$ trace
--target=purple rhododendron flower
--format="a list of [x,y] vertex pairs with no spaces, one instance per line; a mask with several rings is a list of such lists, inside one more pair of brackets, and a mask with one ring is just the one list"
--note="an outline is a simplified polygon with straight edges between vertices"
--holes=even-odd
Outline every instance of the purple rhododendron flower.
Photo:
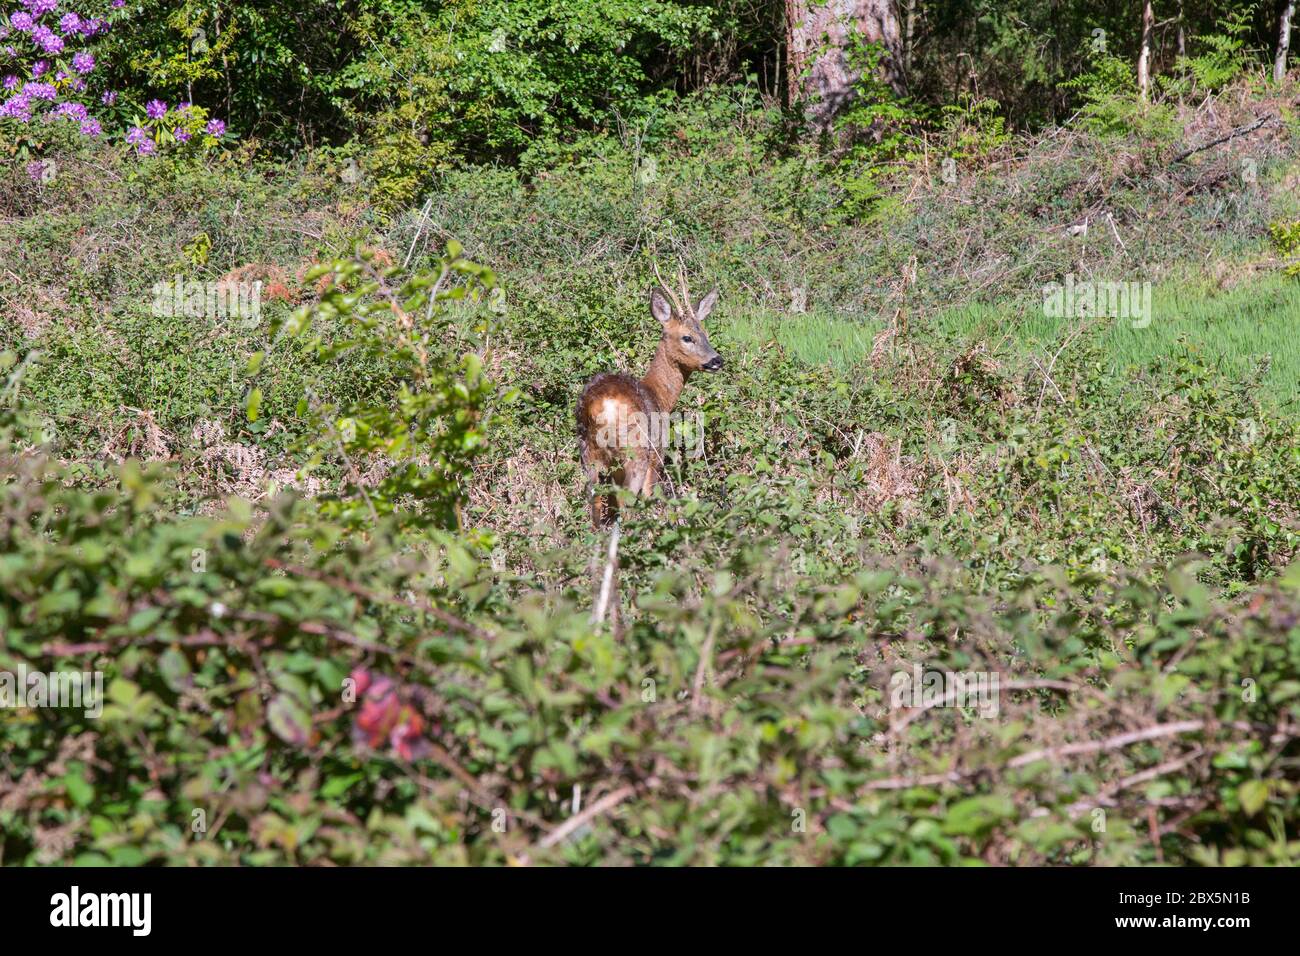
[[11,90],[17,87],[21,81],[20,81],[18,77],[14,75],[9,75],[4,78],[3,83],[5,89]]
[[151,119],[160,119],[164,117],[168,110],[166,103],[157,99],[149,101],[146,105],[146,115]]
[[101,124],[96,120],[92,118],[81,121],[80,132],[84,135],[92,138],[96,138],[100,136],[102,132]]
[[116,9],[125,6],[125,0],[113,0],[111,6]]
[[57,96],[57,91],[54,84],[33,82],[24,83],[23,93],[32,98],[53,102]]
[[155,143],[146,130],[138,126],[134,126],[127,133],[126,140],[128,144],[134,147],[139,155],[151,155],[155,150]]
[[17,11],[12,14],[10,18],[10,23],[13,28],[23,32],[28,32],[32,30],[34,26],[34,22],[30,14],[22,11]]
[[19,94],[0,104],[0,118],[12,118],[24,123],[30,121],[30,98],[23,94]]
[[[59,54],[64,48],[64,40],[46,27],[46,33],[37,41],[45,52],[51,54]],[[36,35],[34,31],[33,35],[34,39]]]
[[112,106],[116,101],[117,97],[117,93],[113,91],[105,91],[101,97],[101,104],[108,106]]
[[35,63],[32,68],[32,77],[37,78],[45,74],[49,68],[49,62],[42,60]]
[[206,132],[215,137],[219,137],[225,133],[226,129],[226,124],[221,119],[211,119],[206,126]]
[[175,137],[178,142],[186,142],[190,140],[192,135],[189,131],[182,127],[178,127],[175,131]]
[[55,111],[57,115],[71,118],[78,121],[89,119],[87,109],[83,104],[75,102],[63,102],[57,107]]
[[61,17],[59,24],[60,33],[67,34],[79,31],[81,24],[81,19],[77,13],[73,12],[68,12]]
[[77,73],[84,74],[90,73],[95,68],[95,60],[92,54],[83,51],[75,54],[72,59],[72,67]]
[[46,13],[53,12],[58,7],[58,0],[24,0],[24,4],[31,12],[34,17],[40,17]]

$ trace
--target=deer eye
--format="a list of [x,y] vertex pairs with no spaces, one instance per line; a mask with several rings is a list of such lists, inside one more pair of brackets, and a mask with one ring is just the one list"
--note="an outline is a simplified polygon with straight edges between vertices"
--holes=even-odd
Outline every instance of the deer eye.
[[694,338],[688,335],[684,335],[681,339],[682,342],[687,343],[694,343]]

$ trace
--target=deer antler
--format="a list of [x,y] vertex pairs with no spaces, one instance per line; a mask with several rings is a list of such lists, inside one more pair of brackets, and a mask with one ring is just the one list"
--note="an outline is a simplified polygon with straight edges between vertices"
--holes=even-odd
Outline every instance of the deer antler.
[[684,269],[679,258],[678,264],[679,284],[684,303],[685,311],[681,314],[694,316],[694,312],[692,302]]
[[[663,279],[658,268],[657,261],[652,264],[661,289],[667,296],[676,312],[680,316],[687,315],[686,308]],[[681,278],[681,267],[679,262],[679,278]],[[685,301],[689,302],[689,295]]]

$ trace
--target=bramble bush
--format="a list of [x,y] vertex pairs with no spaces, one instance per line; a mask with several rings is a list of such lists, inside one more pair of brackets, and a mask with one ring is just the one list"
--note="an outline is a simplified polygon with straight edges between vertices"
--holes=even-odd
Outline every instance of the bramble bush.
[[[1048,561],[932,554],[928,542],[945,510],[937,501],[893,553],[881,553],[896,505],[853,529],[832,493],[854,495],[874,475],[831,428],[794,440],[766,416],[705,420],[716,449],[748,455],[755,473],[684,462],[692,493],[629,510],[623,579],[632,616],[623,641],[589,622],[589,539],[540,550],[477,507],[462,529],[448,514],[466,509],[473,452],[483,438],[506,443],[528,409],[506,404],[484,419],[503,385],[487,386],[473,361],[458,373],[456,351],[486,334],[471,300],[492,282],[453,248],[433,269],[404,273],[367,254],[323,266],[332,283],[295,320],[300,334],[317,334],[319,369],[379,351],[392,361],[366,401],[304,405],[305,432],[331,485],[313,500],[290,490],[254,503],[234,498],[199,515],[175,513],[169,468],[127,461],[103,488],[78,487],[49,453],[43,416],[22,402],[23,380],[39,357],[6,355],[0,457],[0,670],[102,670],[108,699],[98,720],[66,707],[0,711],[6,788],[0,801],[5,863],[1059,863],[1296,863],[1294,750],[1300,692],[1300,582],[1295,569],[1218,597],[1201,579],[1206,557],[1099,570]],[[966,476],[984,500],[986,538],[1055,519],[1063,542],[1090,535],[1077,520],[1116,521],[1113,500],[1077,477],[1082,433],[1116,465],[1132,454],[1090,428],[1086,384],[1073,414],[1005,421],[969,394],[976,385],[1007,401],[1015,388],[994,368],[957,363],[948,411],[969,428],[1010,431],[1010,460]],[[1218,495],[1240,504],[1253,560],[1294,560],[1294,514],[1277,533],[1250,523],[1254,499],[1290,496],[1300,469],[1287,428],[1261,412],[1267,467],[1224,442],[1215,413],[1231,418],[1207,370],[1189,367],[1153,428],[1180,448],[1205,436],[1186,466],[1210,485],[1174,483],[1160,494],[1198,526]],[[996,713],[898,699],[897,674],[997,673]],[[414,435],[428,448],[450,449],[434,485],[360,482],[345,461],[378,450],[402,460]],[[808,387],[795,368],[768,367],[761,377],[769,394]],[[820,411],[843,413],[853,398],[831,387]],[[526,514],[535,505],[507,490],[504,507]],[[366,424],[341,442],[342,418]],[[979,563],[997,586],[978,587]]]

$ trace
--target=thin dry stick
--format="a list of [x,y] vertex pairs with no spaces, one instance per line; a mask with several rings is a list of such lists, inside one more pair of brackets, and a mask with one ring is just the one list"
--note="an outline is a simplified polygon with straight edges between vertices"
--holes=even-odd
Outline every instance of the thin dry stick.
[[958,783],[984,772],[1014,769],[1044,759],[1118,749],[1143,741],[1203,730],[1208,722],[1201,720],[1190,720],[1158,725],[1096,741],[1035,750],[1017,756],[1000,768],[980,768],[963,772],[953,771],[911,778],[893,777],[870,782],[864,785],[865,790],[894,790],[948,783]]
[[621,532],[621,517],[616,517],[609,542],[601,587],[597,603],[592,615],[591,622],[594,626],[602,624],[607,612],[614,587],[614,579],[618,558],[618,545]]
[[1097,804],[1113,804],[1115,794],[1130,787],[1152,780],[1181,769],[1206,753],[1205,748],[1199,746],[1187,754],[1125,778],[1112,786],[1103,788],[1094,800],[1087,802],[1081,801],[1069,805],[1065,810],[1073,817],[1093,809]]
[[[948,706],[967,693],[967,689],[954,687],[940,698],[908,710],[905,716],[891,726],[890,733],[896,735],[933,707]],[[1021,680],[1001,682],[999,686],[1004,690],[1052,689],[1073,692],[1080,689],[1078,685],[1066,681],[1044,679],[1040,680]]]
[[1008,769],[1020,767],[1042,759],[1091,753],[1118,749],[1147,740],[1193,732],[1204,729],[1206,725],[1205,720],[1189,720],[1158,725],[1100,740],[1040,749],[1020,755],[1007,764]]
[[594,803],[581,813],[571,818],[558,826],[540,841],[539,846],[544,849],[554,846],[592,819],[617,805],[635,793],[633,786],[625,786],[612,792]]
[[415,249],[417,243],[421,236],[433,199],[432,193],[426,201],[422,210],[417,224],[417,228],[403,263],[403,269],[408,267]]

